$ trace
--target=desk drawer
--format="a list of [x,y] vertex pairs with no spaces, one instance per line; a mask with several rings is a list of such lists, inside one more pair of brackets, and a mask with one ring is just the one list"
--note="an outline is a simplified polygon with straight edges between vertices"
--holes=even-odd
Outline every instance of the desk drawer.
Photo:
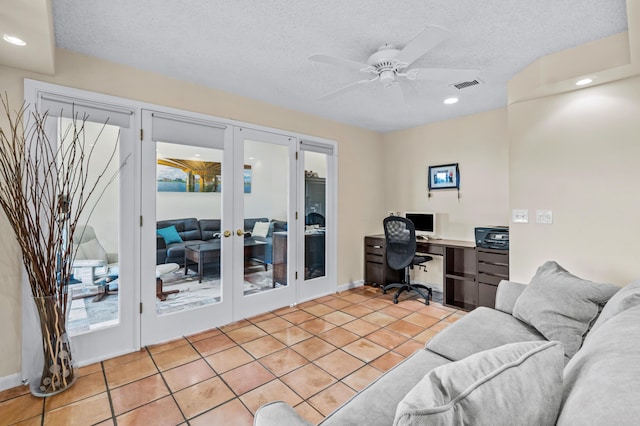
[[374,254],[366,253],[365,258],[366,262],[370,262],[382,264],[385,263],[385,259],[383,255],[379,254]]
[[488,252],[482,250],[478,250],[478,262],[494,263],[508,265],[509,261],[509,253],[510,252],[506,251],[502,253]]
[[497,286],[500,282],[501,281],[505,279],[508,279],[508,276],[503,276],[491,275],[484,273],[479,273],[478,276],[478,282],[481,283],[488,284],[493,286]]
[[497,275],[500,275],[504,277],[509,277],[509,265],[486,263],[478,262],[478,273],[485,273]]
[[373,255],[382,256],[385,254],[385,250],[383,247],[375,246],[365,246],[365,254],[369,255]]

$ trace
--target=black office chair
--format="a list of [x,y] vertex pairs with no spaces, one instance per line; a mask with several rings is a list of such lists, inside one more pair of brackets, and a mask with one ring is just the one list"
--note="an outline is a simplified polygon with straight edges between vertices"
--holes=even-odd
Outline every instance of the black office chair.
[[395,270],[405,269],[405,279],[403,283],[395,283],[387,285],[382,288],[384,295],[389,289],[398,288],[393,298],[394,304],[398,304],[398,298],[401,293],[405,291],[415,291],[425,299],[425,304],[429,306],[429,298],[432,297],[432,291],[429,287],[419,284],[412,284],[410,280],[410,269],[413,269],[413,265],[423,264],[434,259],[430,256],[416,256],[416,243],[415,228],[413,222],[403,217],[389,216],[383,220],[384,232],[385,232],[386,260],[389,266]]
[[318,225],[321,227],[325,227],[325,218],[322,214],[314,212],[310,212],[306,217],[305,225]]

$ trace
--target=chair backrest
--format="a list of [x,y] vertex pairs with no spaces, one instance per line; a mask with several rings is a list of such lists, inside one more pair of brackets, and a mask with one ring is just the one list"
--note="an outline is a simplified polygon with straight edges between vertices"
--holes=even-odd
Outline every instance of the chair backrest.
[[314,212],[312,212],[307,215],[306,220],[306,225],[318,225],[322,227],[326,226],[325,225],[325,218],[322,214]]
[[75,230],[73,237],[74,252],[75,254],[74,260],[97,260],[104,261],[105,265],[109,263],[107,254],[105,250],[99,242],[92,226],[88,225],[83,226],[78,226]]
[[390,216],[383,219],[383,224],[385,236],[386,258],[388,264],[392,269],[399,270],[403,269],[412,264],[415,255],[416,247],[416,243],[415,228],[413,222],[403,217],[395,216]]

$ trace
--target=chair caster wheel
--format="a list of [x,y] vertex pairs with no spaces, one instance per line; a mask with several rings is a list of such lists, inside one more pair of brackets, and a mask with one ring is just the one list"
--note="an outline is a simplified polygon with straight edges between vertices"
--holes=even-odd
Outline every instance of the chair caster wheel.
[[382,290],[382,294],[387,294],[387,292],[384,288]]
[[393,302],[394,304],[398,304],[398,302],[397,298],[394,298]]

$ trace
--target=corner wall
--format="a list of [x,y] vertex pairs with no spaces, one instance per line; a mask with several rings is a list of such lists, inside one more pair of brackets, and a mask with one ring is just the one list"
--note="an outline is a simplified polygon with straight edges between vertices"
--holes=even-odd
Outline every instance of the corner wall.
[[[338,285],[363,279],[363,236],[375,227],[378,212],[383,210],[383,193],[368,189],[382,187],[383,176],[369,173],[372,167],[382,163],[382,138],[380,134],[234,95],[64,50],[56,49],[56,74],[52,76],[34,73],[12,68],[0,67],[0,92],[7,92],[12,107],[21,105],[23,98],[23,80],[27,78],[177,108],[203,113],[335,140],[338,142],[338,222]],[[0,379],[20,372],[21,311],[20,307],[21,264],[19,250],[4,214],[0,218],[0,235],[6,236],[0,240],[0,268],[3,272],[3,282],[0,286],[0,349]]]

